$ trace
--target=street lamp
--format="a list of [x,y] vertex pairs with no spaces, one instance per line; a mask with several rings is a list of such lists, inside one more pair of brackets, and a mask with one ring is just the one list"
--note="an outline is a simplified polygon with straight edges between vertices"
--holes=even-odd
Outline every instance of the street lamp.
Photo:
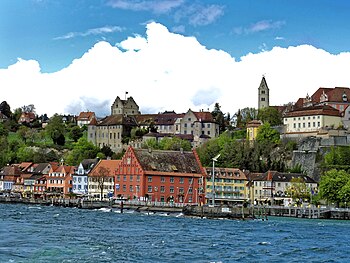
[[215,204],[215,163],[220,156],[220,154],[216,155],[213,159],[212,157],[213,164],[212,177],[212,205],[214,208]]

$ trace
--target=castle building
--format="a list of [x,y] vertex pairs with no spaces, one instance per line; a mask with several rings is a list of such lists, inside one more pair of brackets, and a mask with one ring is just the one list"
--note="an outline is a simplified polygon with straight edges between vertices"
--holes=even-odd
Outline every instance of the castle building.
[[[99,121],[92,120],[88,126],[88,141],[101,148],[106,145],[110,147],[115,152],[119,152],[126,146],[122,138],[130,136],[130,132],[135,127],[148,129],[152,124],[157,129],[157,133],[153,134],[155,139],[159,140],[165,137],[177,136],[190,141],[193,147],[197,147],[209,139],[219,135],[219,125],[209,111],[203,111],[195,112],[190,109],[185,113],[178,114],[173,111],[167,111],[163,113],[153,114],[141,114],[138,106],[132,97],[122,100],[118,96],[111,107],[111,115],[104,118]],[[153,137],[148,135],[148,138]]]

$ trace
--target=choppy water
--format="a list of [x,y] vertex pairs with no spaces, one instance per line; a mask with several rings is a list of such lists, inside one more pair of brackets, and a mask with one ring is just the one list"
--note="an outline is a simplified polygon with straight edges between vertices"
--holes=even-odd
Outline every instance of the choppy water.
[[350,262],[349,256],[350,248],[350,222],[301,219],[271,218],[267,221],[249,221],[215,220],[166,216],[162,214],[148,215],[137,213],[128,213],[122,214],[100,210],[83,210],[71,208],[0,204],[0,262],[125,262]]

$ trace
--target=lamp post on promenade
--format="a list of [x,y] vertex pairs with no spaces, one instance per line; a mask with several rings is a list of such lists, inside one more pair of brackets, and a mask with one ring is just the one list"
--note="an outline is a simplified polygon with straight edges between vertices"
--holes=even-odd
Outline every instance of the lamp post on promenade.
[[220,156],[220,154],[216,155],[213,159],[212,157],[213,164],[212,177],[212,205],[214,208],[215,204],[215,163]]

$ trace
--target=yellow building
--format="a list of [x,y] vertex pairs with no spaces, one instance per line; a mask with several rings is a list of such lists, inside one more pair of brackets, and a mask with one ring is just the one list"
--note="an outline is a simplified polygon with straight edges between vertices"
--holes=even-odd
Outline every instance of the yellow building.
[[248,122],[247,127],[247,140],[250,141],[254,141],[256,138],[258,132],[258,128],[262,125],[262,121],[258,120],[255,120]]
[[[215,180],[214,188],[215,192],[215,204],[227,204],[242,203],[248,199],[248,190],[247,186],[248,180],[245,174],[240,169],[234,168],[215,168],[214,174]],[[212,199],[213,187],[212,178],[213,172],[213,168],[206,167],[206,195],[207,203],[210,203]]]

